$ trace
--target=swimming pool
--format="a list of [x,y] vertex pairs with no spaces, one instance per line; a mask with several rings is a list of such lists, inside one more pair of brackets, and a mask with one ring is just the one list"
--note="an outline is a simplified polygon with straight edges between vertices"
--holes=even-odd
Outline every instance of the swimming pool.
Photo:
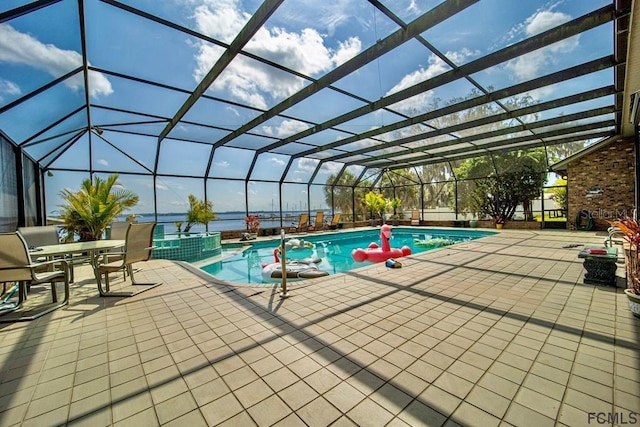
[[[372,229],[347,232],[304,236],[304,240],[313,244],[313,248],[294,250],[287,250],[287,259],[300,259],[316,257],[322,260],[317,266],[330,274],[340,273],[371,264],[371,262],[355,262],[351,256],[351,250],[358,248],[365,248],[372,242],[380,243],[380,229]],[[227,258],[201,266],[202,270],[223,280],[248,284],[264,283],[261,274],[263,264],[275,262],[273,252],[280,244],[280,239],[275,240],[257,242],[246,249],[242,248],[225,252],[234,254]],[[422,228],[396,227],[392,232],[391,247],[410,246],[413,254],[435,249],[432,244],[441,241],[463,242],[495,234],[495,232],[464,229],[458,230],[426,229]],[[300,238],[297,234],[286,238]]]

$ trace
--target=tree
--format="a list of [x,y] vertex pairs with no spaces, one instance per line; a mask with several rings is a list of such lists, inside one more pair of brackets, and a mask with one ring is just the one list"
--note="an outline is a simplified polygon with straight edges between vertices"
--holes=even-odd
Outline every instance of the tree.
[[504,221],[512,219],[518,205],[526,200],[530,200],[540,194],[539,173],[529,166],[525,166],[523,170],[505,173],[501,175],[495,175],[479,180],[472,194],[475,209],[480,216],[488,216],[494,219],[500,219]]
[[105,179],[95,176],[93,182],[90,178],[81,182],[81,189],[76,192],[65,189],[60,192],[60,196],[66,204],[61,206],[60,216],[64,223],[63,228],[69,237],[78,235],[80,241],[100,240],[104,231],[123,211],[136,205],[139,200],[138,196],[131,191],[124,188],[118,181],[118,174],[114,174]]
[[191,194],[188,197],[189,205],[189,209],[187,212],[187,223],[184,228],[183,232],[189,232],[193,225],[198,224],[206,225],[215,218],[215,214],[213,210],[213,202],[209,201],[199,200],[195,195]]
[[[424,184],[424,205],[428,208],[434,208],[442,206],[448,206],[452,199],[453,194],[450,190],[448,183],[451,179],[451,172],[448,163],[442,163],[423,165],[418,168],[420,178]],[[413,206],[420,206],[418,203]]]
[[470,212],[481,217],[487,215],[493,218],[501,217],[505,220],[511,220],[519,203],[523,205],[526,219],[532,219],[531,201],[540,195],[546,179],[546,158],[543,148],[526,151],[520,150],[469,159],[463,162],[459,167],[454,170],[456,177],[462,181],[458,183],[458,193],[459,197],[458,206],[459,210]]
[[577,141],[568,143],[549,145],[547,148],[548,153],[551,163],[555,163],[564,159],[580,151],[586,147],[586,141]]
[[371,219],[374,219],[374,214],[376,214],[381,218],[387,206],[387,202],[385,198],[380,194],[370,191],[365,196],[364,203],[366,207],[370,212],[371,216]]
[[343,213],[348,214],[352,213],[353,189],[353,184],[356,178],[353,174],[345,170],[338,180],[336,175],[329,176],[324,187],[325,200],[328,206],[332,206],[335,209]]
[[[400,139],[411,136],[418,137],[423,134],[431,132],[435,129],[445,132],[447,128],[472,121],[502,114],[506,111],[513,111],[536,104],[535,99],[529,95],[519,95],[501,100],[500,104],[493,102],[488,102],[465,109],[440,116],[430,120],[426,123],[417,124],[395,131],[392,139]],[[451,181],[452,175],[447,162],[418,167],[420,180],[424,185],[424,202],[426,207],[435,207],[447,205],[455,207],[456,183]],[[411,104],[413,108],[406,112],[409,116],[415,116],[427,111],[434,111],[486,95],[474,87],[466,96],[452,98],[445,101],[437,97],[431,99],[429,103],[419,105]],[[539,115],[535,113],[518,118],[491,121],[473,128],[472,132],[480,139],[486,138],[482,134],[500,130],[506,128],[519,128],[524,123],[536,121]],[[491,162],[482,161],[487,168],[483,171],[477,170],[477,165],[468,164],[464,160],[460,166],[451,165],[454,171],[455,178],[459,180],[473,177],[465,173],[465,169],[474,165],[476,174],[473,178],[486,177],[495,172]],[[449,137],[464,136],[472,131],[467,129],[445,135],[426,138],[422,140],[413,140],[412,144],[419,144],[424,151],[429,153],[429,147],[434,143],[448,141],[455,146],[455,140]],[[463,195],[465,200],[458,201],[458,211],[469,211],[471,204],[471,193],[474,186],[472,182],[464,183],[458,182],[459,187],[457,192],[458,196]],[[494,92],[494,87],[488,87],[488,92]]]
[[403,206],[417,206],[417,202],[419,191],[419,181],[415,172],[409,168],[405,168],[385,172],[382,177],[381,183],[380,185],[383,196],[388,199],[398,198]]
[[[526,220],[532,219],[533,215],[531,205],[532,200],[539,196],[546,181],[547,164],[544,149],[538,148],[530,150],[518,150],[471,158],[464,161],[454,170],[455,175],[458,180],[458,212],[470,212],[476,215],[483,215],[486,207],[480,199],[489,194],[496,195],[504,195],[504,191],[510,191],[509,199],[516,196],[517,204],[523,204]],[[511,201],[507,202],[504,196],[500,196],[499,203],[506,203],[510,205]],[[513,214],[504,219],[509,219],[513,218]],[[507,182],[511,180],[515,182]]]
[[397,209],[401,206],[402,202],[400,198],[396,197],[395,198],[387,200],[387,203],[390,209],[392,209],[392,215],[393,220],[398,218]]
[[329,176],[324,186],[325,202],[334,209],[346,215],[354,214],[353,209],[353,204],[355,203],[357,211],[359,206],[363,205],[365,196],[372,184],[366,180],[364,180],[354,187],[356,178],[350,171],[346,171],[336,180],[337,176],[333,175]]
[[549,191],[552,195],[551,197],[562,210],[566,213],[567,211],[567,180],[563,178],[560,178],[555,181],[553,189],[552,187]]

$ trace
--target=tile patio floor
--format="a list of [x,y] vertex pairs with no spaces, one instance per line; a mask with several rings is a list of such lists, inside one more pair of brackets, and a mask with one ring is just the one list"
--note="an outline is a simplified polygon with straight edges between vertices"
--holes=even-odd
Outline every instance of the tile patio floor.
[[0,425],[181,426],[241,425],[322,426],[385,426],[454,425],[475,426],[587,426],[612,416],[619,426],[640,422],[640,320],[632,317],[621,289],[583,285],[579,248],[562,248],[571,244],[602,243],[603,237],[584,232],[503,230],[499,235],[405,258],[401,270],[375,265],[343,274],[290,285],[290,297],[282,300],[274,286],[240,287],[217,284],[169,260],[147,262],[136,278],[160,278],[165,284],[131,298],[99,298],[88,268],[78,270],[71,305],[29,323],[0,324]]

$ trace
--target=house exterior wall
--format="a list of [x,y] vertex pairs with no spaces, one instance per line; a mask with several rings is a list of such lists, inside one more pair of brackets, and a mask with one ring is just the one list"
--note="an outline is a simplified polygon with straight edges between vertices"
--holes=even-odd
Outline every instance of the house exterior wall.
[[582,210],[587,210],[594,221],[594,230],[606,230],[609,226],[607,221],[632,215],[634,204],[634,188],[635,166],[633,144],[633,139],[629,138],[611,143],[600,149],[575,160],[567,165],[568,181],[567,187],[568,195],[568,217],[570,228],[575,229],[575,217]]

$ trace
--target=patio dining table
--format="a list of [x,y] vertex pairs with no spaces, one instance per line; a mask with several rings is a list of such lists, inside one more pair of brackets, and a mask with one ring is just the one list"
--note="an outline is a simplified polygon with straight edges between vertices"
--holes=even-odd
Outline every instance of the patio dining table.
[[87,254],[91,264],[95,268],[96,255],[117,248],[125,246],[125,240],[107,239],[105,240],[64,243],[29,248],[29,252],[32,260],[42,257],[64,256],[76,254]]
[[75,242],[41,246],[28,249],[32,258],[37,257],[44,257],[66,255],[71,255],[81,253],[88,253],[92,260],[96,254],[107,251],[111,249],[122,247],[125,245],[125,240],[96,240],[98,241]]
[[[125,240],[101,240],[99,241],[78,242],[55,244],[29,248],[29,252],[32,262],[39,258],[64,257],[78,253],[87,254],[92,265],[94,264],[98,255],[111,249],[122,247],[125,245]],[[25,282],[19,282],[14,292],[18,292],[18,301],[15,305],[14,309],[4,311],[0,322],[11,322],[25,320],[33,320],[56,309],[60,308],[68,303],[68,288],[65,294],[65,301],[42,308],[22,310],[22,305],[26,298],[27,290],[27,286]],[[15,313],[13,316],[11,312]]]

